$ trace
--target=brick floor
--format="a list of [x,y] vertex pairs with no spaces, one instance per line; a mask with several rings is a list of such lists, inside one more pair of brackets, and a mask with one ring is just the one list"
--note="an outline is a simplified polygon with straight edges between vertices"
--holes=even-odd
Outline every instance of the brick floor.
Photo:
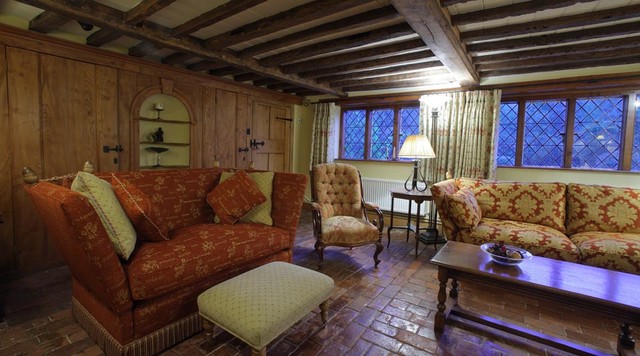
[[[350,249],[330,247],[325,250],[325,265],[322,271],[336,281],[327,327],[321,327],[317,309],[305,317],[268,346],[270,355],[433,355],[565,355],[565,353],[517,337],[451,318],[443,333],[438,335],[433,332],[433,317],[436,310],[437,287],[436,268],[428,263],[434,253],[433,246],[422,246],[419,257],[414,257],[414,241],[407,242],[402,231],[392,235],[391,246],[380,254],[381,261],[378,270],[373,269],[373,246]],[[101,351],[73,319],[70,312],[70,275],[65,266],[1,284],[2,320],[0,324],[0,355],[67,355],[71,354],[100,355]],[[609,353],[615,353],[617,326],[616,321],[580,314],[572,309],[528,297],[505,295],[499,291],[471,284],[460,284],[459,305],[471,310],[560,337]],[[238,339],[216,327],[210,335],[202,332],[166,351],[164,355],[249,355],[250,349]],[[295,264],[314,269],[317,262],[309,217],[304,216],[299,226],[294,257]]]

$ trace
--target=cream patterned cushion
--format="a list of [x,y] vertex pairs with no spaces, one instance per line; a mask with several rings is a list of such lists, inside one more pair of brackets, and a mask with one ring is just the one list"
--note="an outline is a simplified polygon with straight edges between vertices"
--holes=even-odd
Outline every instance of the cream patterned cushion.
[[[272,208],[272,198],[273,186],[274,172],[251,172],[253,173],[248,173],[249,177],[257,184],[258,188],[265,196],[267,200],[250,211],[238,221],[242,222],[258,223],[273,226],[273,220],[271,216]],[[235,174],[235,172],[221,172],[220,184]],[[217,215],[215,221],[219,222]]]
[[89,173],[79,171],[70,188],[86,196],[95,209],[101,220],[117,254],[127,260],[135,248],[136,240],[136,233],[134,228],[116,196],[111,185],[107,182]]
[[363,219],[356,218],[349,216],[334,216],[329,218],[323,219],[322,224],[322,242],[325,244],[348,245],[365,244],[378,241],[381,236],[377,227]]
[[201,316],[241,339],[254,349],[260,350],[319,305],[329,299],[334,286],[333,280],[324,274],[285,262],[273,262],[252,270],[214,286],[198,296],[197,301],[199,312]]

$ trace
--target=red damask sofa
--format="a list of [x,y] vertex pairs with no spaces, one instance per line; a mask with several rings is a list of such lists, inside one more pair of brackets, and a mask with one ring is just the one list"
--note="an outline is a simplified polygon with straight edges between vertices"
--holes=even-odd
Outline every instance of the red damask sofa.
[[[106,354],[153,354],[179,342],[202,330],[202,322],[197,313],[196,297],[211,286],[255,267],[274,261],[291,261],[296,229],[299,218],[307,180],[305,175],[276,172],[273,177],[272,212],[273,226],[254,223],[237,223],[232,225],[213,223],[213,209],[207,204],[206,196],[219,182],[222,169],[158,170],[113,173],[115,177],[129,181],[150,197],[153,202],[159,206],[169,230],[169,240],[158,242],[138,241],[132,254],[126,261],[117,255],[96,211],[85,196],[68,188],[73,177],[56,182],[41,181],[26,188],[49,233],[70,269],[73,279],[72,311],[74,316]],[[96,173],[98,177],[110,182],[113,177],[111,173]]]
[[431,189],[447,240],[476,244],[500,241],[525,248],[536,255],[632,273],[640,275],[640,190],[635,189],[583,184],[508,182],[463,178],[456,178],[434,184]]

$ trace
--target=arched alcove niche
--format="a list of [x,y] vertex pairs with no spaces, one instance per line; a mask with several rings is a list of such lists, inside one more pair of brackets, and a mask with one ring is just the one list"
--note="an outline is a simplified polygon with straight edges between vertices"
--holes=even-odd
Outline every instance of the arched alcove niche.
[[142,169],[186,168],[191,166],[191,157],[192,151],[191,140],[194,121],[192,111],[188,102],[184,96],[172,89],[169,94],[159,86],[146,89],[138,94],[132,106],[133,119],[132,142],[136,143],[138,147],[132,153],[132,160],[133,166]]

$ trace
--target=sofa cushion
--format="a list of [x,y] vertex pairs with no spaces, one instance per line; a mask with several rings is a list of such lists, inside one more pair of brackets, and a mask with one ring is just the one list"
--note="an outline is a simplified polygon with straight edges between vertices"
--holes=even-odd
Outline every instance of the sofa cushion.
[[595,185],[569,184],[567,191],[568,214],[567,219],[567,234],[572,235],[580,232],[595,231],[629,233],[640,233],[640,189],[623,188]]
[[254,208],[266,201],[266,197],[258,188],[257,184],[244,171],[240,171],[214,188],[207,196],[207,200],[222,223],[227,224],[234,224],[242,217]]
[[363,219],[356,218],[349,216],[334,216],[322,220],[322,239],[324,244],[342,243],[351,245],[361,243],[369,243],[373,241],[377,241],[380,237],[379,231],[377,227],[368,222]]
[[453,194],[445,196],[445,202],[452,219],[458,228],[472,230],[476,228],[482,217],[482,213],[474,194],[470,189],[463,188]]
[[[273,186],[274,172],[252,172],[247,175],[255,182],[259,190],[263,193],[266,198],[265,202],[259,205],[240,218],[240,222],[248,222],[259,223],[267,225],[273,225],[273,220],[271,216],[272,208],[272,198]],[[235,174],[235,172],[222,172],[220,179],[220,184]],[[216,221],[217,223],[219,218],[216,215]]]
[[511,220],[543,225],[551,227],[561,232],[565,232],[566,185],[562,183],[537,183],[496,181],[465,178],[458,178],[458,188],[470,188],[474,193],[484,217]]
[[580,255],[578,249],[574,243],[566,236],[559,231],[547,226],[509,220],[505,220],[488,218],[484,218],[473,232],[461,230],[457,236],[457,241],[479,245],[485,243],[502,241],[508,244],[523,248],[535,255],[573,262],[578,262]]
[[130,256],[134,249],[136,244],[136,233],[134,228],[122,207],[115,194],[111,185],[107,182],[89,173],[82,172],[78,172],[71,186],[72,190],[77,191],[87,197],[89,201],[96,211],[110,239],[117,254],[126,260]]
[[287,249],[291,248],[288,232],[280,228],[259,224],[238,223],[234,225],[218,224],[200,224],[175,231],[171,240],[158,243],[143,243],[138,246],[135,257],[125,268],[131,291],[133,300],[143,300],[155,297],[171,291],[186,287],[211,277],[211,275],[230,269]]
[[576,233],[570,237],[580,250],[582,255],[582,263],[593,266],[599,267],[631,273],[640,274],[640,234],[630,233],[618,233],[595,231]]
[[145,193],[125,179],[112,175],[112,185],[116,195],[124,210],[134,226],[140,239],[148,241],[164,241],[169,239],[168,227],[165,223],[161,212],[157,205],[153,204]]

